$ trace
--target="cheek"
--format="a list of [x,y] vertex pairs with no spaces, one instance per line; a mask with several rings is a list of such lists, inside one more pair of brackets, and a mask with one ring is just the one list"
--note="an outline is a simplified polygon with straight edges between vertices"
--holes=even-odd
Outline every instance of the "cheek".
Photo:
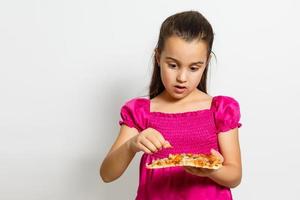
[[163,83],[169,83],[173,81],[176,76],[176,75],[173,71],[163,68],[161,70],[161,76]]
[[200,73],[195,73],[190,76],[190,81],[193,85],[197,86],[199,84],[202,77],[203,72],[198,72]]

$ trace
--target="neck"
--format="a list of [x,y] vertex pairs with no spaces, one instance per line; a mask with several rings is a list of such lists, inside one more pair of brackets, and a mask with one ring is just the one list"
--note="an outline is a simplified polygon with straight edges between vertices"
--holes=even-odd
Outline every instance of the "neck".
[[169,103],[183,104],[188,102],[195,97],[199,96],[202,92],[200,91],[196,88],[196,89],[186,96],[182,98],[175,98],[173,97],[165,90],[162,92],[161,97],[163,100]]

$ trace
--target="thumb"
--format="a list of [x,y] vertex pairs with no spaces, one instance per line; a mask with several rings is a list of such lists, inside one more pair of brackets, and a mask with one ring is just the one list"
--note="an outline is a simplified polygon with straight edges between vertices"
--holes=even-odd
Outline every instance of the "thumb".
[[211,149],[211,154],[215,155],[217,157],[221,160],[222,163],[224,160],[223,156],[217,151],[215,149]]
[[166,140],[164,144],[163,145],[164,148],[172,148],[173,146],[169,143],[170,142]]

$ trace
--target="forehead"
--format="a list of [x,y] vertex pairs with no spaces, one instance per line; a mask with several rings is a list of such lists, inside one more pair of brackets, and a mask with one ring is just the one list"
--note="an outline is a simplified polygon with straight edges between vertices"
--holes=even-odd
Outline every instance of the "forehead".
[[181,38],[176,36],[171,36],[173,37],[169,37],[165,42],[165,45],[161,55],[164,57],[169,56],[174,57],[181,61],[185,61],[189,62],[190,61],[194,61],[205,60],[207,56],[207,45],[204,41],[200,40],[201,41],[197,40],[190,41],[188,42]]

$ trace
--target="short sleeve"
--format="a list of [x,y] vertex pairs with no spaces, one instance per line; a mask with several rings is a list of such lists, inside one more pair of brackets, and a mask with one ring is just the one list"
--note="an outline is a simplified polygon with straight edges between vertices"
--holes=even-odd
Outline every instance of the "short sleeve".
[[147,126],[148,113],[147,110],[147,99],[141,98],[133,98],[124,103],[125,104],[121,107],[119,125],[123,125],[124,124],[132,128],[132,127],[136,128],[139,132],[145,129]]
[[228,131],[228,130],[241,127],[242,125],[240,122],[241,115],[240,112],[240,108],[239,104],[234,98],[226,96],[218,96],[214,98],[212,105],[212,107],[214,111],[214,115],[217,132],[217,133],[224,132]]

